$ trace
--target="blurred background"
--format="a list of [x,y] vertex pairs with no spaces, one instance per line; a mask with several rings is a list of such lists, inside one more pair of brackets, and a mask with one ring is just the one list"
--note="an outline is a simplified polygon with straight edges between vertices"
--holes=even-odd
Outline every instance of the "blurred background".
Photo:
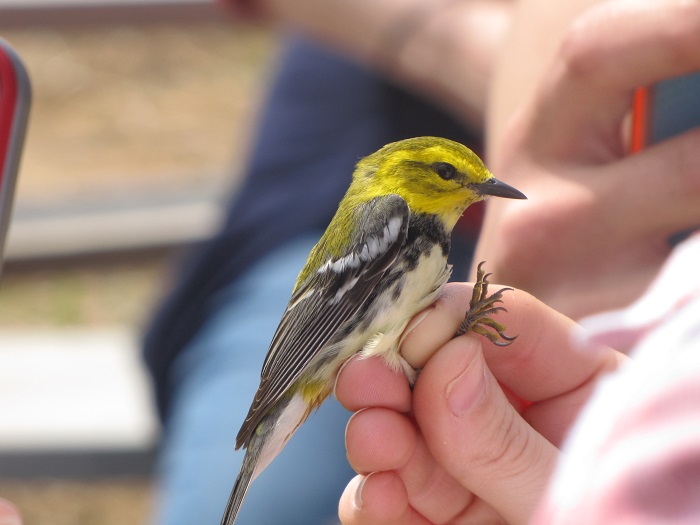
[[167,281],[172,260],[186,247],[215,229],[225,197],[236,188],[236,175],[245,159],[250,133],[277,44],[271,30],[240,23],[219,12],[209,0],[0,0],[0,34],[23,58],[32,82],[33,98],[0,288],[0,495],[21,507],[26,524],[81,525],[144,523],[152,498],[151,478],[158,428],[138,350],[139,333]]

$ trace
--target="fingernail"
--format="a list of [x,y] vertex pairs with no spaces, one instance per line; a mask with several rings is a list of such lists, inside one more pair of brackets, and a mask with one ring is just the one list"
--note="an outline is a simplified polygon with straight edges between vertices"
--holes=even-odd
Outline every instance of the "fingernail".
[[353,358],[348,358],[343,362],[338,371],[334,379],[333,389],[332,390],[332,394],[335,399],[337,399],[336,391],[337,387],[338,379],[340,376],[345,367],[350,361]]
[[363,506],[363,500],[362,493],[364,488],[367,481],[371,476],[375,474],[374,472],[363,477],[356,489],[353,503],[357,509],[361,509]]
[[446,389],[447,403],[449,410],[456,416],[462,416],[478,405],[483,397],[485,382],[485,364],[480,350],[475,352],[470,356],[465,357],[465,368],[456,378],[449,383]]
[[347,432],[352,420],[359,414],[367,410],[370,407],[363,407],[356,411],[357,412],[352,413],[346,424],[345,430],[344,433],[344,441],[346,445],[346,455],[348,451],[347,448]]

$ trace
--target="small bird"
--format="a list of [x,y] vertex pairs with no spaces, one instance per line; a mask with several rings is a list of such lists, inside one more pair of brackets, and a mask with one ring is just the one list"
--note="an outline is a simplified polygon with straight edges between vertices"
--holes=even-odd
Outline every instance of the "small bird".
[[[478,156],[464,145],[443,138],[418,137],[389,144],[358,162],[350,186],[329,226],[310,254],[296,281],[290,300],[271,343],[262,369],[260,384],[249,411],[236,439],[236,450],[244,446],[246,454],[222,519],[222,525],[233,525],[252,480],[269,465],[297,429],[331,392],[339,369],[347,359],[358,353],[364,356],[381,355],[391,367],[404,369],[412,382],[416,373],[399,355],[399,338],[412,317],[435,301],[452,272],[447,260],[452,229],[467,207],[489,196],[519,199],[527,198],[520,191],[494,178]],[[504,333],[504,327],[488,316],[504,308],[493,306],[501,300],[501,291],[487,297],[488,280],[480,265],[470,308],[458,333],[472,330],[487,336],[494,343],[505,346],[515,339]]]

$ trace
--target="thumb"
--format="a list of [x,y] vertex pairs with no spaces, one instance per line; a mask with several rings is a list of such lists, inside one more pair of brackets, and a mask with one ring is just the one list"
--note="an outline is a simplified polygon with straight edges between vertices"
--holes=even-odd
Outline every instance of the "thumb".
[[461,484],[494,508],[509,524],[527,523],[544,491],[558,455],[557,449],[523,420],[510,403],[485,364],[480,341],[477,337],[468,335],[453,340],[442,347],[426,365],[420,375],[414,391],[414,408],[416,419],[429,449],[439,464]]

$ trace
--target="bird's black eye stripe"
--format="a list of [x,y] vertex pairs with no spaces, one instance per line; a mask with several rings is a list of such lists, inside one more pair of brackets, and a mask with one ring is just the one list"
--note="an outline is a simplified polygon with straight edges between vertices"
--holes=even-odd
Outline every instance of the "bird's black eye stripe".
[[444,180],[451,180],[455,178],[457,174],[457,169],[451,164],[444,162],[436,162],[431,165],[432,169]]

